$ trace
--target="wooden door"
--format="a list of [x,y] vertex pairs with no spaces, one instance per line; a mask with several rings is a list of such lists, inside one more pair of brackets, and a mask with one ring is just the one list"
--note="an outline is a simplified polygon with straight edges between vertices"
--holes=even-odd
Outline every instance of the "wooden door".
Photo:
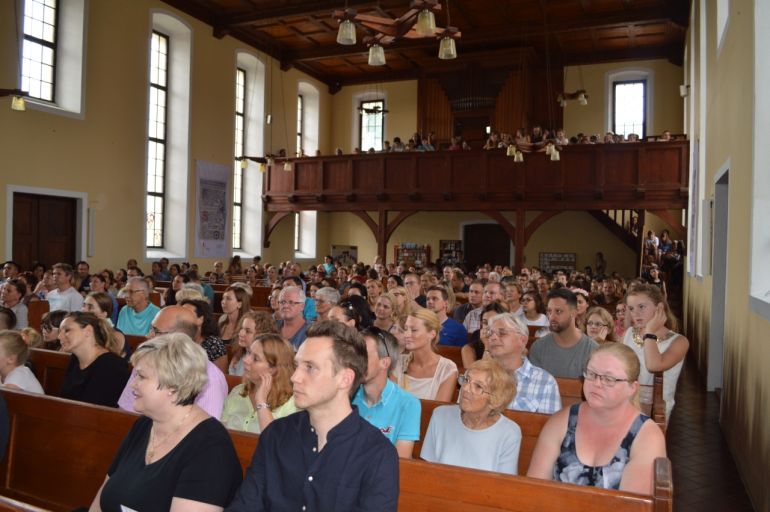
[[21,193],[13,193],[13,259],[25,269],[29,269],[34,261],[40,261],[49,267],[58,262],[75,263],[76,255],[76,200],[72,198]]
[[503,229],[497,224],[471,224],[464,227],[464,248],[465,256],[469,270],[473,269],[485,263],[490,263],[493,265],[510,265],[510,255],[511,241]]

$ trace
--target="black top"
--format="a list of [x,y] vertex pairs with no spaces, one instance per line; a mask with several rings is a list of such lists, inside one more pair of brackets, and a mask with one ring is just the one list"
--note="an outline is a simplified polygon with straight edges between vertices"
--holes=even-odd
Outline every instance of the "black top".
[[224,426],[212,417],[198,424],[165,456],[150,464],[145,464],[145,458],[152,422],[148,417],[139,417],[123,441],[108,471],[109,477],[101,493],[100,504],[103,511],[121,511],[121,505],[137,511],[169,511],[173,497],[182,498],[223,507],[232,499],[242,479],[242,470],[230,437]]
[[273,421],[263,432],[244,481],[235,498],[227,510],[237,512],[280,511],[357,511],[396,512],[399,493],[399,462],[395,448],[380,431],[361,418],[355,406],[351,414],[328,432],[326,445],[321,451],[317,451],[318,440],[306,410]]
[[117,402],[128,380],[130,374],[126,360],[111,352],[106,352],[98,357],[85,369],[80,370],[78,358],[73,354],[66,371],[62,385],[60,396],[69,399],[117,408]]

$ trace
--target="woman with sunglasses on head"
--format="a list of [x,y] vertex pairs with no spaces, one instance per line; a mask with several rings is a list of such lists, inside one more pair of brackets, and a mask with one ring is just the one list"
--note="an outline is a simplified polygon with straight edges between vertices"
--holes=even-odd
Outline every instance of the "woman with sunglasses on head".
[[639,360],[631,349],[619,343],[608,343],[595,350],[588,361],[584,374],[583,391],[586,401],[561,410],[550,418],[542,430],[533,453],[527,476],[601,488],[622,490],[649,495],[653,493],[653,474],[655,458],[666,456],[665,439],[659,427],[648,417],[639,411]]
[[360,296],[352,295],[331,308],[328,314],[330,320],[335,320],[354,328],[360,331],[371,326],[372,322],[367,300]]
[[517,423],[501,415],[516,393],[515,385],[505,370],[495,362],[488,359],[474,362],[458,380],[461,386],[459,403],[437,407],[433,412],[421,451],[420,457],[426,461],[510,474],[518,475],[518,462],[521,439],[521,431]]

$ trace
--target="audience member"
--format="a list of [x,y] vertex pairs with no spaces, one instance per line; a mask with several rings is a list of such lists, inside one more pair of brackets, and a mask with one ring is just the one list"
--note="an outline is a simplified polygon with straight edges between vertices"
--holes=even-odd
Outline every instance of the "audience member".
[[261,311],[256,312],[250,311],[243,315],[239,321],[238,325],[236,338],[232,344],[233,349],[228,368],[228,373],[231,375],[242,376],[244,369],[244,359],[248,354],[249,349],[252,345],[257,337],[264,334],[277,334],[277,328],[276,323],[269,313]]
[[484,289],[484,285],[478,280],[474,280],[468,287],[467,296],[468,301],[467,302],[456,307],[453,313],[453,318],[462,324],[470,311],[471,311],[482,306],[482,298]]
[[275,419],[281,418],[298,411],[292,392],[292,384],[290,379],[296,368],[294,361],[294,347],[275,333],[258,334],[243,358],[243,383],[232,389],[225,402],[221,421],[229,428],[259,434]]
[[231,285],[227,289],[222,296],[221,305],[223,313],[219,320],[219,335],[225,345],[227,345],[237,337],[238,331],[238,325],[243,315],[250,311],[250,298],[247,292],[242,288]]
[[53,311],[50,311],[44,314],[41,319],[41,331],[43,344],[43,348],[50,350],[60,350],[61,345],[59,339],[60,326],[62,321],[67,315],[70,312],[62,310],[57,310]]
[[501,366],[492,360],[482,360],[474,363],[458,380],[461,386],[458,405],[445,405],[434,409],[426,434],[420,456],[427,461],[515,475],[518,474],[518,462],[522,436],[520,426],[501,414],[516,394],[515,383]]
[[219,336],[219,330],[216,322],[213,317],[213,311],[211,305],[201,297],[194,299],[184,299],[178,304],[194,313],[196,318],[195,323],[196,330],[193,340],[205,350],[208,358],[222,373],[227,373],[228,359],[227,348]]
[[112,299],[108,294],[101,292],[91,292],[84,298],[83,312],[91,313],[106,322],[109,336],[115,340],[110,343],[117,348],[117,354],[127,359],[130,355],[130,346],[125,343],[125,337],[123,333],[115,329],[111,319],[112,315]]
[[146,336],[150,329],[151,323],[153,319],[160,309],[149,301],[150,289],[145,280],[140,277],[130,277],[125,289],[126,293],[126,304],[120,311],[118,318],[117,328],[125,334],[132,335]]
[[500,283],[494,282],[488,282],[484,287],[482,295],[481,307],[476,308],[468,313],[464,321],[464,325],[468,333],[471,333],[481,328],[480,318],[482,313],[483,307],[493,302],[503,300],[502,289]]
[[[365,421],[351,405],[350,396],[364,378],[367,367],[367,350],[361,335],[353,329],[336,322],[322,321],[309,327],[307,340],[300,346],[295,358],[297,368],[292,377],[296,405],[304,410],[272,422],[263,432],[243,484],[227,510],[235,512],[258,510],[301,510],[303,506],[310,510],[372,510],[391,512],[397,511],[399,488],[397,452],[379,430]],[[316,456],[307,457],[309,447]]]
[[44,394],[44,390],[33,372],[26,365],[29,355],[29,347],[21,333],[9,330],[0,330],[0,381],[4,387],[23,390],[31,393]]
[[350,296],[331,308],[328,314],[330,320],[335,320],[354,328],[360,331],[369,327],[372,325],[371,315],[368,304],[364,298],[354,295]]
[[382,432],[389,441],[394,444],[401,458],[411,458],[415,440],[419,440],[420,430],[421,404],[416,397],[398,387],[390,378],[396,368],[399,355],[398,341],[389,333],[376,327],[372,327],[363,331],[368,354],[368,365],[366,374],[361,385],[353,397],[352,404],[357,406],[359,414]]
[[306,337],[306,330],[312,325],[303,318],[302,313],[306,299],[304,292],[300,287],[292,286],[282,289],[279,294],[278,303],[281,318],[276,322],[281,336],[292,344],[296,350],[304,341]]
[[445,287],[436,285],[428,288],[426,296],[427,300],[427,308],[436,314],[440,323],[439,340],[438,344],[452,346],[464,346],[468,340],[468,334],[463,325],[447,315],[448,311],[448,293]]
[[49,303],[49,311],[62,310],[72,312],[81,310],[83,302],[83,298],[72,285],[72,281],[74,272],[71,266],[65,263],[57,263],[52,268],[52,275],[55,288],[49,291],[46,296]]
[[588,310],[586,317],[587,317],[585,333],[593,340],[601,345],[608,342],[617,342],[619,339],[615,333],[614,326],[614,321],[611,314],[605,309],[597,306]]
[[28,310],[22,299],[26,296],[27,286],[18,279],[9,279],[0,285],[0,305],[13,311],[16,319],[15,324],[15,329],[21,329],[28,326]]
[[[587,401],[563,409],[551,417],[542,429],[526,476],[611,489],[617,489],[648,495],[653,493],[653,466],[655,458],[666,456],[665,440],[660,428],[649,418],[638,411],[639,373],[640,365],[632,350],[618,343],[610,343],[599,348],[592,354],[584,372],[583,391]],[[579,457],[576,449],[578,437],[581,443]]]
[[242,479],[242,470],[230,437],[223,425],[194,403],[207,381],[206,354],[182,332],[160,336],[141,345],[131,359],[136,371],[130,387],[135,398],[135,410],[141,414],[127,435],[107,472],[107,476],[91,506],[91,510],[221,510],[232,500]]
[[576,327],[575,323],[577,303],[577,298],[573,292],[565,288],[561,288],[550,291],[548,297],[547,315],[549,320],[550,333],[540,338],[530,348],[530,361],[534,365],[542,368],[555,377],[579,379],[592,351],[598,347],[597,343],[592,340]]
[[476,360],[487,359],[490,357],[488,348],[489,336],[489,332],[488,321],[493,317],[507,311],[499,302],[493,302],[483,308],[480,325],[480,329],[471,334],[470,341],[461,348],[461,357],[464,368],[469,368]]

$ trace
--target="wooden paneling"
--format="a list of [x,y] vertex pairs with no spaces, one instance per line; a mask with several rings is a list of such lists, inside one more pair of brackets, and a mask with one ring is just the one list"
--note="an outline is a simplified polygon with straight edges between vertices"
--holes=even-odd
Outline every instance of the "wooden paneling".
[[529,68],[525,66],[523,69],[515,70],[511,72],[497,99],[492,122],[493,129],[501,133],[515,134],[517,129],[529,126],[527,103],[527,99],[531,98]]

